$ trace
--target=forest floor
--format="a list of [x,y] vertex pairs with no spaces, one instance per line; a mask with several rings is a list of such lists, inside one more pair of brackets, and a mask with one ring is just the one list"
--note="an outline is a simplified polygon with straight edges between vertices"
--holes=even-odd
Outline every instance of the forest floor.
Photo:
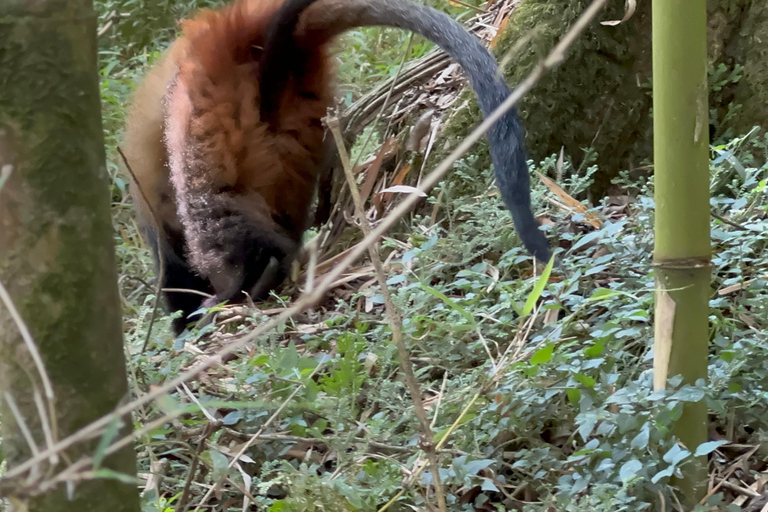
[[[368,254],[336,277],[322,299],[264,332],[263,325],[293,309],[302,292],[316,288],[363,239],[348,194],[342,193],[330,223],[307,234],[319,237],[308,263],[268,301],[255,306],[223,306],[214,310],[214,321],[173,337],[169,317],[156,310],[155,276],[148,246],[139,238],[117,153],[127,97],[170,33],[169,23],[160,36],[131,51],[124,35],[113,35],[102,52],[102,86],[127,347],[132,387],[137,395],[199,364],[208,368],[174,394],[136,413],[136,424],[144,424],[171,410],[186,407],[184,414],[141,439],[140,455],[146,511],[197,510],[377,510],[395,497],[393,510],[437,510],[438,494],[444,494],[448,510],[602,511],[675,509],[679,498],[670,480],[697,454],[707,454],[710,479],[704,510],[767,511],[768,360],[767,139],[757,131],[715,148],[712,169],[713,275],[711,305],[709,383],[688,387],[673,378],[665,392],[653,392],[653,180],[622,177],[616,181],[623,192],[591,206],[582,198],[598,168],[572,164],[567,154],[532,163],[534,209],[557,251],[558,269],[536,268],[522,247],[492,181],[492,173],[470,156],[456,162],[452,175],[381,240],[381,260],[392,301],[402,316],[402,335],[420,392],[416,401],[403,374],[384,295]],[[461,70],[431,53],[429,45],[372,29],[353,33],[345,41],[342,91],[360,124],[354,153],[368,221],[377,226],[404,196],[386,186],[413,186],[430,170],[421,164],[438,139],[441,122],[460,107]],[[710,410],[710,442],[700,447],[683,447],[667,434],[685,403],[704,398]],[[393,77],[413,76],[426,74],[397,90],[383,116],[370,106],[382,91],[355,107],[353,102]],[[489,43],[507,11],[497,10],[475,19],[476,32]],[[99,4],[104,27],[113,18],[110,1]],[[475,10],[453,7],[466,20]],[[404,54],[412,64],[397,73]],[[509,10],[514,2],[501,2],[496,8]],[[439,465],[439,482],[429,467]],[[222,359],[219,352],[238,346]]]

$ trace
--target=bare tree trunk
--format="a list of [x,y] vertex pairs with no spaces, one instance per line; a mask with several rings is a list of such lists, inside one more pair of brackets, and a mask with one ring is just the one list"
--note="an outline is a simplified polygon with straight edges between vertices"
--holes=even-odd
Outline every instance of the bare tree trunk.
[[[96,20],[90,0],[0,0],[0,247],[0,370],[0,400],[3,406],[3,443],[10,471],[38,451],[110,411],[128,394],[111,220],[101,121],[96,60]],[[30,512],[139,511],[137,486],[113,478],[87,479],[74,484],[72,496],[63,484],[28,501]],[[136,475],[135,454],[130,446],[107,459],[102,466],[131,477]],[[94,453],[98,438],[69,449],[59,465]],[[50,476],[48,458],[30,474],[38,484]],[[48,387],[30,348],[32,339],[52,385]],[[130,418],[125,418],[124,433],[131,427]],[[50,405],[55,411],[55,421],[48,412]],[[19,496],[32,489],[18,489]],[[31,336],[22,336],[27,327]]]

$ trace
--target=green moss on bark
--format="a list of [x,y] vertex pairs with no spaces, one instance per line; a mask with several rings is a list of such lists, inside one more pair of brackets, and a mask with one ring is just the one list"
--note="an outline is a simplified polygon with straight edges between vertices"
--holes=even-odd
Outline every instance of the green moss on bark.
[[[104,159],[96,62],[95,18],[88,2],[28,2],[29,10],[12,2],[0,8],[0,166],[12,171],[0,194],[0,278],[36,341],[56,391],[59,438],[64,436],[112,410],[128,394],[121,334],[121,311],[118,293],[106,169]],[[10,392],[19,404],[23,416],[42,446],[41,428],[31,390],[30,375],[37,375],[16,327],[5,308],[0,305],[0,389]],[[112,480],[98,480],[79,484],[73,502],[65,498],[64,488],[36,499],[30,504],[30,511],[114,510],[120,512],[138,510],[137,488]],[[28,459],[30,452],[10,414],[4,414],[3,437],[10,468]],[[107,465],[120,472],[135,475],[135,458],[131,447],[111,459]],[[70,452],[70,457],[93,454],[93,443]]]

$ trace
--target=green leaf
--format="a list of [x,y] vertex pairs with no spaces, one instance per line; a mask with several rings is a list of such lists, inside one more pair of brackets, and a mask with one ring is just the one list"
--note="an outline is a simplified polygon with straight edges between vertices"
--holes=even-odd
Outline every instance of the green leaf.
[[584,356],[591,358],[595,358],[599,356],[603,353],[604,349],[604,345],[600,343],[595,343],[595,344],[584,349]]
[[528,316],[533,310],[548,282],[549,277],[554,264],[554,255],[552,255],[548,263],[528,297],[523,308],[522,316]]
[[227,476],[229,469],[229,463],[228,459],[225,455],[220,452],[216,450],[210,450],[210,456],[213,467],[213,479],[217,482]]
[[117,435],[119,430],[123,426],[123,422],[118,417],[114,417],[109,423],[101,437],[93,458],[93,469],[98,470],[106,454],[106,450],[110,446]]
[[674,473],[674,466],[670,466],[665,469],[655,474],[651,479],[651,483],[656,483],[663,478],[667,477],[671,477]]
[[696,457],[707,455],[715,450],[721,446],[728,444],[728,440],[719,440],[717,441],[712,441],[703,443],[698,446],[695,452]]
[[572,377],[578,382],[588,388],[593,388],[596,382],[595,379],[585,374],[581,373],[577,373]]
[[279,350],[273,360],[273,364],[274,368],[282,370],[292,370],[296,368],[300,357],[293,341],[291,341],[288,346],[281,350]]
[[252,359],[249,363],[253,366],[261,366],[266,365],[269,361],[269,356],[266,354],[260,354]]
[[587,234],[582,237],[570,248],[569,253],[573,253],[583,246],[597,239],[602,236],[602,231],[594,231]]
[[632,448],[643,450],[648,446],[650,434],[648,425],[646,423],[640,433],[635,436],[631,442]]
[[598,422],[597,414],[593,413],[588,413],[583,415],[583,419],[577,430],[580,436],[586,442],[593,431]]
[[533,355],[530,360],[530,364],[536,366],[550,361],[553,354],[554,344],[551,343],[536,351]]
[[674,444],[663,456],[663,460],[669,463],[673,466],[675,466],[690,455],[689,451],[682,448],[677,444]]
[[621,294],[619,292],[608,288],[598,288],[591,295],[588,300],[593,301],[604,300]]
[[572,388],[568,388],[566,391],[567,396],[572,405],[578,405],[581,399],[581,395],[582,393],[580,389]]
[[94,478],[116,480],[127,484],[134,485],[138,485],[140,482],[136,477],[122,473],[117,472],[106,468],[102,468],[92,474]]
[[499,492],[499,490],[495,485],[491,479],[485,478],[482,483],[481,486],[481,490],[486,491]]
[[635,476],[640,469],[642,469],[643,465],[638,459],[633,459],[623,464],[621,468],[620,467],[619,475],[622,481],[626,482]]
[[452,309],[460,313],[472,327],[477,326],[473,316],[458,304],[442,293],[426,284],[420,283],[420,287],[428,293],[441,300]]
[[450,429],[451,428],[447,427],[445,428],[434,432],[433,438],[433,442],[437,443],[441,441],[443,437],[447,434]]
[[671,398],[673,400],[677,400],[685,402],[697,402],[702,401],[705,395],[704,390],[694,387],[690,386],[686,386],[675,393]]
[[488,467],[492,464],[496,462],[494,459],[483,459],[479,460],[468,461],[464,465],[464,469],[468,474],[475,475],[480,471]]

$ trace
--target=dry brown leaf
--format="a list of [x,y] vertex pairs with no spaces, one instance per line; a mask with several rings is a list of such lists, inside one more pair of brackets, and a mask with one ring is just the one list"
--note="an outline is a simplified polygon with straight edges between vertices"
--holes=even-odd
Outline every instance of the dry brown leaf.
[[[374,270],[372,265],[368,265],[366,266],[349,269],[336,281],[331,286],[332,289],[363,277],[367,277],[373,274]],[[316,277],[314,286],[318,286],[321,281],[325,278],[325,274]]]
[[313,324],[303,324],[297,325],[295,331],[300,334],[305,335],[309,335],[318,333],[329,329],[328,325],[325,321]]
[[427,194],[418,188],[406,185],[396,185],[387,188],[378,193],[394,193],[415,194],[421,197],[427,197]]
[[555,223],[551,219],[549,216],[537,216],[536,219],[541,226],[554,226]]
[[654,357],[654,390],[660,390],[665,389],[671,353],[672,347],[672,340],[674,329],[674,323],[676,311],[676,304],[667,291],[663,289],[656,291],[655,322]]
[[[361,163],[360,163],[354,167],[353,172],[354,174],[358,174],[366,170],[371,165],[380,157],[379,153],[371,156]],[[384,153],[383,160],[386,161],[396,155],[397,150],[399,145],[396,143],[390,147],[386,147]]]
[[400,169],[397,173],[391,185],[401,185],[403,182],[406,175],[407,175],[411,168],[410,164],[406,164],[400,168]]
[[378,278],[375,277],[371,279],[362,284],[356,291],[361,292],[369,288],[378,282]]
[[547,310],[544,315],[543,324],[549,324],[554,323],[557,321],[559,314],[559,309],[555,308]]
[[582,203],[571,196],[551,179],[538,172],[536,173],[538,177],[547,188],[561,200],[564,204],[580,213],[584,214],[584,221],[596,228],[601,228],[601,222],[594,213],[588,212],[586,207]]
[[288,308],[281,307],[283,308],[273,308],[261,310],[261,314],[268,316],[273,316],[281,313]]
[[636,10],[637,6],[637,0],[625,0],[625,12],[624,17],[620,20],[615,20],[605,21],[599,22],[605,26],[616,26],[629,20],[634,14]]
[[[758,493],[762,494],[766,483],[768,483],[768,475],[764,474],[756,479],[748,488]],[[734,499],[733,504],[740,506],[744,505],[746,501],[750,499],[750,496],[743,494]],[[768,507],[768,503],[766,503],[765,507]]]
[[148,495],[151,491],[155,491],[159,496],[160,490],[160,486],[170,467],[170,461],[164,458],[159,460],[154,461],[150,463],[151,472],[147,476],[145,487],[141,494],[143,497]]
[[370,165],[366,172],[366,178],[360,190],[360,195],[362,204],[365,204],[372,190],[378,176],[381,166],[384,161],[385,157],[390,150],[390,148],[396,145],[396,139],[393,137],[389,137],[383,144],[377,155],[376,159]]
[[[375,193],[372,197],[371,201],[376,211],[377,218],[381,218],[383,216],[385,209],[385,205],[382,200],[383,196],[379,193]],[[382,176],[375,188],[378,190],[380,190],[386,187],[386,176]]]
[[497,32],[493,39],[491,40],[490,45],[491,48],[495,48],[499,41],[501,37],[504,33],[507,27],[509,19],[508,15],[504,17],[499,25]]
[[[741,290],[749,286],[754,283],[758,279],[752,279],[724,287],[718,290],[718,295],[722,296],[730,294]],[[768,274],[766,274],[763,278],[768,278]]]
[[758,325],[755,316],[744,313],[739,313],[738,316],[739,319],[752,329],[758,329]]
[[358,244],[355,245],[337,254],[322,262],[317,264],[316,269],[316,273],[325,273],[332,268],[339,262],[345,258],[351,251],[353,251]]
[[422,141],[429,133],[433,116],[435,112],[434,109],[430,109],[420,116],[420,117],[412,127],[411,127],[406,145],[407,151],[421,152]]
[[[394,186],[401,185],[407,175],[411,169],[411,165],[409,163],[405,163],[397,172],[393,180],[392,185]],[[385,193],[382,197],[382,201],[385,205],[390,201],[392,197],[392,193]]]

